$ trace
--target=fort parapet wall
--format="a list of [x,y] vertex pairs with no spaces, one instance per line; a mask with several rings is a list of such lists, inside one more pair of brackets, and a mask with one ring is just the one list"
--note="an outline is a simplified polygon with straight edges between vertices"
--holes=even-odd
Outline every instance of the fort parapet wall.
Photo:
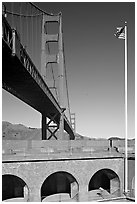
[[25,151],[31,149],[37,149],[42,148],[46,149],[50,151],[54,151],[55,152],[60,150],[61,151],[68,151],[72,150],[74,151],[78,150],[89,151],[101,150],[109,148],[109,141],[107,140],[97,141],[95,140],[94,142],[89,140],[69,140],[70,141],[65,140],[61,141],[57,140],[45,140],[40,141],[36,140],[3,140],[2,145],[2,147],[3,151],[14,150],[20,150]]
[[[15,140],[4,140],[2,146],[3,152],[2,163],[2,175],[13,175],[18,177],[22,179],[26,184],[29,190],[29,201],[32,202],[36,201],[39,202],[41,201],[41,190],[44,183],[48,177],[59,172],[61,173],[65,172],[65,174],[70,175],[74,178],[78,185],[78,201],[86,201],[91,200],[91,194],[90,187],[91,179],[94,177],[93,181],[98,183],[99,181],[93,176],[97,174],[100,176],[106,174],[110,181],[110,192],[118,192],[118,195],[122,195],[124,188],[124,155],[116,150],[115,148],[109,148],[109,141],[94,141],[90,140],[62,141],[58,141],[54,140],[50,141],[23,140],[19,141]],[[129,183],[132,189],[134,189],[134,183],[132,182],[135,172],[131,172],[131,178]]]

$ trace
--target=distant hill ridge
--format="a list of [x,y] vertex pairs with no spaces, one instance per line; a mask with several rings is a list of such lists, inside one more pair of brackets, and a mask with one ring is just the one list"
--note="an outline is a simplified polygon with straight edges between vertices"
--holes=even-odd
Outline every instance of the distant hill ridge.
[[27,127],[21,124],[12,124],[6,121],[2,121],[2,139],[7,140],[29,140],[33,139],[34,140],[40,140],[41,138],[41,129],[35,128],[33,128]]
[[[2,121],[2,139],[5,140],[41,140],[41,128],[35,128],[27,127],[21,124],[13,124],[9,122],[5,121]],[[91,138],[84,136],[80,135],[76,133],[75,138],[77,140],[87,140],[91,139]]]
[[[5,121],[2,121],[2,139],[5,140],[41,140],[41,128],[35,128],[27,127],[21,124],[13,124],[9,122]],[[108,140],[104,138],[92,138],[80,135],[81,134],[76,133],[75,136],[75,140]],[[124,140],[123,138],[115,137],[110,137],[109,140],[111,139],[114,140]]]

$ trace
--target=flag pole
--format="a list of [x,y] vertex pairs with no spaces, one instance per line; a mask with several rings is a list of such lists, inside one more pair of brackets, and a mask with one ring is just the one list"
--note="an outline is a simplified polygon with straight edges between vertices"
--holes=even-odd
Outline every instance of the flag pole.
[[128,64],[127,48],[127,22],[125,22],[125,195],[128,191],[128,139],[127,135],[128,137],[127,121],[127,80],[128,82],[127,78]]

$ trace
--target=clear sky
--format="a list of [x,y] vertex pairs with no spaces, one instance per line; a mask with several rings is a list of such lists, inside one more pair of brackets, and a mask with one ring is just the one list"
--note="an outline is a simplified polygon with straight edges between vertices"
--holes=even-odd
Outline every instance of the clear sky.
[[[76,113],[76,130],[79,134],[90,137],[98,137],[107,138],[111,136],[115,136],[124,137],[124,40],[119,40],[115,38],[116,27],[123,26],[126,20],[128,23],[128,138],[135,138],[134,125],[134,114],[135,110],[134,107],[135,103],[134,101],[135,51],[135,6],[133,2],[128,3],[110,2],[106,3],[90,2],[85,3],[81,2],[74,3],[74,2],[65,3],[57,2],[51,2],[47,3],[43,2],[41,3],[34,3],[39,7],[49,13],[57,13],[62,12],[63,22],[63,28],[65,51],[65,56],[68,80],[70,102],[71,112]],[[28,126],[35,127],[40,127],[41,119],[41,115],[37,112],[10,94],[3,90],[2,95],[2,119],[14,123],[21,123]]]

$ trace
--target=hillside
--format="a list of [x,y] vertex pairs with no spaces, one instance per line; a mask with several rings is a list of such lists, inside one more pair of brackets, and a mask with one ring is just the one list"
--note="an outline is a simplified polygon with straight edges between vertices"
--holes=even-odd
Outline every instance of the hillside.
[[33,140],[31,139],[36,140],[40,140],[41,138],[41,129],[33,128],[29,128],[21,124],[12,124],[6,121],[3,121],[2,124],[2,139],[5,140]]
[[[2,121],[2,139],[5,140],[41,140],[41,129],[39,128],[33,128],[27,127],[21,124],[12,124],[6,121]],[[86,140],[90,139],[90,138],[82,136],[78,134],[76,134],[75,137],[76,140]],[[66,134],[68,133],[63,133]]]
[[[2,121],[2,139],[5,140],[41,140],[41,128],[35,128],[27,127],[21,124],[13,124],[6,121]],[[81,134],[76,133],[75,136],[75,140],[92,140],[93,142],[96,141],[104,141],[108,139],[101,138],[92,138],[80,135]],[[117,144],[117,141],[120,146],[124,146],[124,140],[125,139],[116,137],[112,137],[108,140],[112,139],[114,142],[114,144]],[[135,144],[135,139],[132,139],[128,141],[129,146],[134,146]],[[66,134],[68,133],[63,133]]]

